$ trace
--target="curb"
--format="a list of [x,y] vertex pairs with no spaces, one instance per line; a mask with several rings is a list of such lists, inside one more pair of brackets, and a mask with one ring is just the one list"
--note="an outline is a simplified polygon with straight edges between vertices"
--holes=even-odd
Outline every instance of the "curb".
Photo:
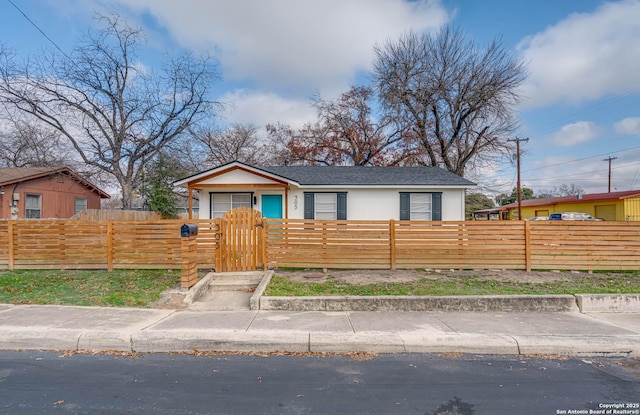
[[214,275],[214,272],[209,272],[192,287],[188,291],[183,301],[185,304],[191,305],[208,292],[210,282]]
[[274,275],[275,271],[269,269],[264,275],[261,281],[254,292],[249,301],[250,305],[250,310],[260,310],[260,305],[261,299],[263,294],[271,280],[272,276]]
[[604,337],[586,336],[582,337],[578,340],[574,338],[562,336],[513,336],[513,339],[518,342],[519,354],[529,354],[556,355],[578,357],[631,357],[636,358],[640,356],[640,336],[618,336]]
[[191,353],[195,351],[209,352],[302,353],[348,353],[359,352],[382,353],[459,353],[499,355],[545,355],[578,357],[619,357],[636,358],[640,356],[640,336],[617,336],[605,337],[585,336],[576,341],[575,337],[550,335],[542,336],[511,335],[499,334],[492,335],[467,333],[453,334],[434,334],[403,332],[392,333],[376,332],[344,333],[296,331],[260,331],[251,333],[225,330],[192,331],[174,330],[127,333],[105,332],[82,332],[71,330],[41,330],[21,331],[1,330],[4,339],[0,344],[0,350],[33,350],[116,351],[142,353]]
[[131,351],[136,352],[147,352],[151,353],[164,352],[168,353],[175,352],[212,351],[222,352],[227,351],[250,352],[275,352],[279,351],[290,352],[309,352],[309,334],[304,332],[257,332],[253,333],[223,330],[210,330],[203,332],[197,331],[167,331],[139,332],[131,336]]
[[575,297],[581,313],[590,312],[623,312],[640,313],[640,294],[576,294]]
[[338,296],[324,297],[261,297],[259,304],[260,310],[283,311],[400,311],[433,312],[464,311],[477,312],[497,311],[504,312],[565,312],[578,311],[575,297],[571,295],[530,295],[516,296],[502,295],[500,296],[364,296],[342,297]]

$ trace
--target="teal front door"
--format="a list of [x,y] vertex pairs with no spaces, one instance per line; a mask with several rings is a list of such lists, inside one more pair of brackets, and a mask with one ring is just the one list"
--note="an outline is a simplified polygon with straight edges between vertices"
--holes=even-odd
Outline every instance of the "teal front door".
[[262,213],[263,217],[268,218],[282,218],[283,214],[282,209],[282,195],[262,195]]

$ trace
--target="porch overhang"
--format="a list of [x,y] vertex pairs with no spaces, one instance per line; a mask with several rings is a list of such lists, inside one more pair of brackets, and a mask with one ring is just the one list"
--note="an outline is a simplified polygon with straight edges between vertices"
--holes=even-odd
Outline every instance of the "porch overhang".
[[193,191],[196,190],[200,191],[209,190],[209,191],[218,190],[221,192],[230,191],[238,191],[242,192],[246,190],[250,191],[265,190],[282,189],[284,196],[284,214],[285,218],[289,218],[288,211],[289,191],[291,187],[288,183],[272,183],[274,184],[266,183],[261,184],[251,183],[235,183],[231,184],[188,184],[188,193],[189,207],[188,218],[192,220],[193,202]]

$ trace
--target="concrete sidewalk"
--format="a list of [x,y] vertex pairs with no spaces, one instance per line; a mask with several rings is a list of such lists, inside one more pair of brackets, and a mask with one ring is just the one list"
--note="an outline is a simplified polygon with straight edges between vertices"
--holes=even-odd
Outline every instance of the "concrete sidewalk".
[[383,353],[409,352],[430,353],[458,352],[480,354],[551,354],[575,356],[640,356],[640,313],[556,312],[371,312],[349,311],[326,312],[312,311],[208,311],[23,305],[19,306],[0,304],[0,349],[80,350],[150,352],[231,351],[346,352],[363,351]]

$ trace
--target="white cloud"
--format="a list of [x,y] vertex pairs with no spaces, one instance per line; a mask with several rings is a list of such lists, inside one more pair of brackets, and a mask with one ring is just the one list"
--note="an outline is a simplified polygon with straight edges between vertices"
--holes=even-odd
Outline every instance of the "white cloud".
[[524,107],[537,107],[557,101],[576,102],[596,99],[608,93],[640,92],[637,75],[640,71],[640,4],[640,0],[624,0],[613,3],[606,3],[591,13],[574,13],[559,23],[523,40],[518,46],[527,62],[530,75],[523,88]]
[[581,121],[563,126],[560,130],[553,135],[553,140],[556,145],[561,146],[570,146],[589,141],[599,136],[603,130],[594,123],[587,121]]
[[615,124],[614,128],[617,134],[631,135],[640,135],[640,117],[628,117],[630,118],[625,118]]
[[312,108],[309,100],[303,100],[287,99],[272,93],[264,93],[258,91],[238,90],[225,95],[220,99],[229,106],[223,117],[228,123],[251,123],[263,128],[268,123],[274,124],[280,122],[288,125],[294,128],[300,128],[306,123],[315,120],[315,109]]
[[422,0],[410,2],[402,0],[334,0],[312,1],[290,0],[253,0],[239,1],[217,0],[206,1],[196,0],[109,0],[113,3],[127,6],[138,13],[152,16],[173,35],[180,44],[192,49],[207,49],[220,60],[225,80],[251,80],[256,88],[281,88],[309,96],[309,92],[343,89],[354,80],[358,72],[369,68],[373,57],[372,48],[375,43],[396,37],[410,29],[435,29],[447,20],[447,13],[438,0]]

